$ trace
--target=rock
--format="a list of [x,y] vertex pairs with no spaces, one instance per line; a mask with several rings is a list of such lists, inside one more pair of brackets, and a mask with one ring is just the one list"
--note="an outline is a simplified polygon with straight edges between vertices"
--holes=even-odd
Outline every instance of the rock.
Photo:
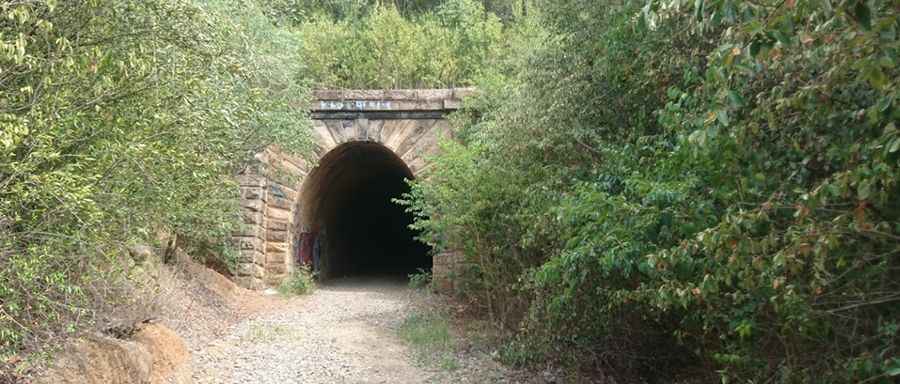
[[154,261],[157,259],[156,254],[153,248],[149,246],[145,245],[134,245],[129,247],[128,251],[130,255],[135,262],[139,264],[149,261]]
[[57,357],[52,366],[33,382],[37,384],[150,384],[152,360],[150,353],[145,346],[135,342],[119,340],[102,336],[89,336],[74,343]]
[[160,324],[151,323],[143,326],[133,337],[134,341],[146,347],[152,357],[152,367],[150,378],[150,384],[163,384],[170,378],[169,383],[178,384],[187,384],[192,383],[192,368],[190,362],[190,354],[184,341],[170,329]]
[[34,380],[34,384],[161,384],[165,383],[184,384],[192,383],[192,371],[190,363],[190,355],[183,340],[171,330],[159,324],[148,324],[141,327],[131,340],[121,340],[99,335],[92,335],[74,342],[58,355],[50,367]]

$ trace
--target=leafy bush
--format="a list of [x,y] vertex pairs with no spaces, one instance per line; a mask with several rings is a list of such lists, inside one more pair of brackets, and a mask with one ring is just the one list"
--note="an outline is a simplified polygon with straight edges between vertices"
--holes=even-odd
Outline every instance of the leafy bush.
[[307,91],[297,77],[300,63],[291,33],[273,27],[258,8],[229,0],[95,1],[38,1],[14,2],[0,7],[0,202],[0,360],[50,344],[59,337],[91,326],[97,316],[95,309],[127,298],[117,286],[127,278],[127,245],[134,243],[153,244],[160,233],[175,234],[186,248],[223,249],[239,221],[235,176],[247,167],[257,151],[275,141],[290,151],[302,151],[308,141],[305,113],[297,109]]
[[302,295],[310,293],[315,289],[315,278],[314,273],[310,271],[308,267],[302,266],[304,267],[299,267],[284,280],[278,288],[278,291],[283,295]]
[[505,20],[510,20],[527,13],[531,1],[513,0],[486,0],[474,1],[466,0],[462,1],[456,0],[267,0],[258,2],[264,6],[266,13],[275,20],[287,24],[298,25],[317,17],[325,17],[330,19],[355,21],[355,19],[363,18],[381,5],[395,8],[406,17],[414,17],[433,12],[449,3],[456,4],[478,4]]
[[301,55],[306,59],[303,75],[313,80],[317,88],[414,88],[463,86],[471,85],[484,68],[489,67],[503,36],[502,24],[497,16],[485,10],[481,4],[473,0],[452,0],[442,3],[435,11],[416,16],[405,16],[394,6],[379,6],[359,17],[337,19],[331,16],[321,14],[298,25],[297,29],[302,43]]
[[420,268],[417,273],[409,274],[408,276],[409,280],[408,284],[410,288],[417,289],[421,289],[430,286],[432,279],[431,273],[426,271]]
[[897,8],[887,1],[795,2],[706,2],[700,1],[592,2],[574,1],[542,2],[540,18],[548,33],[517,54],[500,73],[481,78],[482,95],[455,119],[462,143],[446,143],[430,177],[415,185],[408,202],[420,214],[416,225],[434,246],[461,250],[476,264],[481,281],[472,293],[499,321],[518,333],[510,360],[534,362],[534,355],[516,353],[516,347],[545,353],[544,358],[572,358],[638,381],[673,381],[686,371],[716,373],[726,382],[890,382],[897,373],[898,334],[900,197],[900,133],[897,129]]

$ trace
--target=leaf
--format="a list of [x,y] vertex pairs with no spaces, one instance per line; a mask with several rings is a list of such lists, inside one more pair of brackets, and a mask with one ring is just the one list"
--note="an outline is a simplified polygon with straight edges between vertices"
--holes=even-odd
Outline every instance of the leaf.
[[734,91],[730,90],[729,92],[728,90],[728,96],[729,100],[734,108],[739,108],[743,106],[744,105],[744,101],[741,95],[738,93]]
[[885,368],[884,373],[889,377],[893,377],[900,376],[900,358],[892,358]]
[[867,65],[864,70],[864,75],[866,79],[874,88],[881,89],[885,88],[888,84],[889,80],[880,66],[876,65]]
[[728,112],[725,110],[718,110],[716,113],[717,120],[723,125],[727,127],[728,126],[730,125],[729,117],[728,116]]
[[896,138],[895,138],[888,149],[888,153],[893,153],[899,150],[900,150],[900,137]]
[[750,55],[755,57],[759,54],[761,47],[761,43],[757,40],[755,40],[750,44],[749,49]]
[[857,0],[853,10],[854,17],[862,26],[866,30],[870,30],[872,25],[871,20],[872,14],[865,0]]
[[897,131],[897,130],[896,126],[894,122],[890,122],[885,126],[884,133],[886,134],[890,134]]
[[867,200],[871,195],[872,181],[868,179],[860,182],[857,188],[857,192],[859,200]]

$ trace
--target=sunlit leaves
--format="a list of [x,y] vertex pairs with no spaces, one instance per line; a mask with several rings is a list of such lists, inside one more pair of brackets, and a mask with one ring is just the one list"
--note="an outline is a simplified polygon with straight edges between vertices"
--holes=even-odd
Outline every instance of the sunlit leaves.
[[415,15],[404,14],[394,6],[377,6],[354,18],[334,18],[320,15],[300,23],[297,28],[305,64],[304,75],[310,77],[318,87],[371,88],[411,88],[469,86],[497,59],[495,52],[503,42],[503,27],[498,16],[486,11],[480,2],[472,0],[452,0],[435,7],[433,11]]
[[92,307],[123,299],[110,293],[123,278],[123,248],[131,242],[154,243],[160,233],[178,233],[187,247],[201,246],[227,253],[227,240],[239,221],[234,177],[260,149],[276,141],[285,150],[301,152],[309,141],[304,105],[306,89],[298,74],[301,64],[292,33],[275,27],[258,8],[230,0],[137,2],[112,0],[60,2],[41,0],[0,7],[0,170],[0,287],[0,303],[16,312],[0,315],[0,360],[27,347],[30,352],[59,333],[82,329],[93,321]]
[[[438,159],[435,175],[417,186],[413,205],[430,215],[422,227],[435,238],[449,232],[444,244],[467,252],[478,264],[503,272],[476,276],[480,286],[496,290],[490,310],[505,320],[516,316],[495,308],[517,300],[528,301],[523,334],[534,350],[590,349],[578,355],[605,356],[603,366],[615,365],[618,356],[641,356],[652,362],[640,369],[644,376],[686,347],[701,370],[719,373],[724,381],[844,382],[884,380],[895,369],[887,351],[897,350],[898,337],[879,334],[883,320],[897,318],[898,187],[900,140],[897,129],[897,8],[891,1],[649,1],[639,4],[574,1],[544,2],[542,22],[552,36],[524,54],[512,77],[497,77],[481,87],[494,98],[471,103],[474,110],[460,120],[467,144]],[[673,348],[648,351],[610,343],[622,335]]]

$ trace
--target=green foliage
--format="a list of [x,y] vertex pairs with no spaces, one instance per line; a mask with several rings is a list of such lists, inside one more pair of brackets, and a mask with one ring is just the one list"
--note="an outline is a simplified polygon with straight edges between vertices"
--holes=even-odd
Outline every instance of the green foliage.
[[489,67],[504,36],[502,25],[499,18],[486,10],[475,0],[448,0],[434,10],[417,16],[405,16],[394,6],[379,6],[356,18],[338,18],[320,14],[298,25],[297,30],[302,42],[301,54],[306,60],[303,75],[313,80],[317,88],[408,88],[447,87],[471,85],[485,67]]
[[99,1],[61,1],[43,0],[0,4],[0,358],[32,349],[92,324],[98,304],[111,305],[122,299],[112,287],[126,279],[125,247],[132,243],[153,243],[160,233],[176,233],[185,247],[225,250],[228,238],[239,222],[235,176],[249,165],[253,154],[274,141],[289,151],[302,151],[308,140],[305,114],[300,110],[306,90],[299,78],[300,59],[291,33],[274,27],[257,7],[230,0]]
[[574,1],[542,2],[540,19],[547,32],[531,28],[527,48],[512,42],[500,71],[478,78],[482,94],[455,118],[459,143],[445,143],[429,177],[415,185],[408,199],[424,239],[435,246],[463,251],[475,263],[479,280],[468,293],[518,336],[508,361],[533,362],[533,351],[560,358],[560,351],[635,379],[672,381],[684,369],[718,374],[724,382],[890,382],[896,370],[900,246],[900,133],[897,129],[897,8],[891,1],[814,1],[706,2],[700,1],[594,2]]
[[479,4],[486,10],[495,14],[505,20],[509,20],[527,14],[531,0],[477,0],[469,1],[447,0],[268,0],[258,2],[269,16],[280,23],[298,25],[317,17],[323,17],[338,20],[358,21],[357,19],[364,17],[381,6],[393,7],[405,16],[414,17],[433,12],[449,3],[451,7],[461,3],[474,5]]
[[431,285],[432,279],[431,273],[426,271],[422,269],[419,269],[418,272],[408,275],[409,281],[408,286],[413,289],[420,289],[425,288]]
[[286,296],[297,295],[304,295],[312,292],[315,288],[315,277],[314,273],[310,271],[308,267],[303,266],[297,268],[290,276],[283,280],[281,284],[278,288],[279,293]]

